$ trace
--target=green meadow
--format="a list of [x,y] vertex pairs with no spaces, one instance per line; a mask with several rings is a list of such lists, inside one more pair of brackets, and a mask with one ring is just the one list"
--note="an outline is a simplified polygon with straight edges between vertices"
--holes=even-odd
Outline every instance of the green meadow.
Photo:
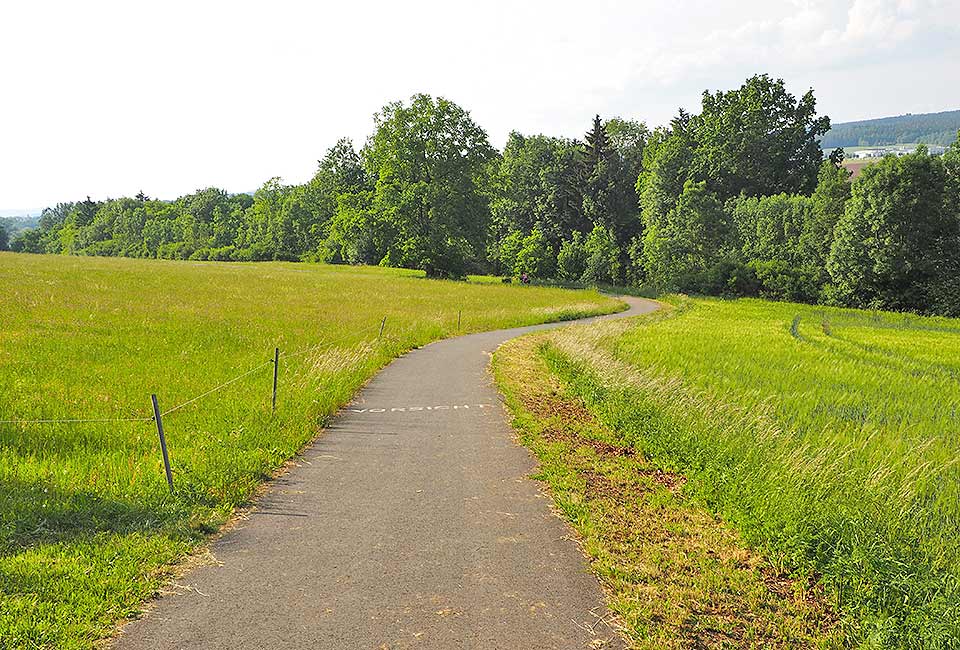
[[[672,308],[643,318],[572,327],[539,335],[543,341],[530,352],[544,364],[542,372],[554,377],[615,437],[612,444],[638,451],[656,470],[683,477],[682,498],[718,515],[748,547],[763,556],[773,575],[822,587],[829,607],[838,613],[839,634],[851,645],[873,648],[955,648],[960,642],[960,320],[744,300],[673,299]],[[634,587],[622,572],[607,581],[622,614],[636,622],[636,638],[647,638],[642,598],[623,599]],[[626,531],[620,531],[611,544],[621,553]],[[546,469],[556,474],[556,458],[546,459]],[[701,600],[690,611],[705,611]]]
[[[307,264],[182,262],[5,254],[0,254],[0,420],[93,419],[130,421],[60,423],[0,423],[0,648],[89,648],[157,592],[176,562],[195,549],[251,496],[256,487],[320,432],[321,425],[379,368],[406,350],[455,333],[524,325],[619,310],[622,303],[591,291],[428,280],[411,271]],[[176,491],[168,491],[149,398],[158,395],[163,417]],[[271,413],[273,348],[281,348],[277,410]],[[194,402],[189,400],[242,375],[238,380]]]

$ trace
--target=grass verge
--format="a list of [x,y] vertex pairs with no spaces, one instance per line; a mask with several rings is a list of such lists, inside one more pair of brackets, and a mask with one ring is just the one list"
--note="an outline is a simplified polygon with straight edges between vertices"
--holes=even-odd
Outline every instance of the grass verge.
[[957,452],[960,416],[960,321],[749,300],[676,300],[675,309],[648,318],[569,328],[550,334],[542,356],[571,393],[581,399],[592,414],[660,470],[685,476],[684,494],[734,527],[745,542],[779,570],[803,581],[815,577],[838,608],[840,628],[846,643],[871,648],[960,648],[960,465]]
[[499,349],[493,359],[494,374],[507,399],[521,442],[534,452],[541,463],[536,478],[548,484],[558,508],[578,532],[593,569],[607,592],[611,609],[618,615],[619,625],[634,648],[763,648],[834,647],[840,645],[834,618],[819,588],[805,581],[792,580],[746,549],[743,540],[729,527],[684,496],[684,476],[658,469],[616,431],[602,424],[552,371],[546,358],[551,333],[516,338]]

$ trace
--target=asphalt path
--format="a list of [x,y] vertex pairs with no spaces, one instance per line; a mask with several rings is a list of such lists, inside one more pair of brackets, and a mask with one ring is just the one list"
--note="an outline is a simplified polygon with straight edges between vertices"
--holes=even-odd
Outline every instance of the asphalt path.
[[[550,497],[529,477],[536,465],[528,451],[516,443],[505,409],[488,371],[489,356],[500,344],[522,333],[564,325],[554,324],[468,335],[439,341],[404,355],[378,373],[285,474],[272,482],[244,519],[211,545],[214,561],[202,563],[175,582],[175,592],[156,600],[143,617],[127,624],[111,646],[120,649],[237,649],[554,648],[622,648],[620,637],[608,624],[604,597],[568,525],[552,512]],[[654,311],[656,302],[626,297],[631,310],[602,318],[618,318]]]

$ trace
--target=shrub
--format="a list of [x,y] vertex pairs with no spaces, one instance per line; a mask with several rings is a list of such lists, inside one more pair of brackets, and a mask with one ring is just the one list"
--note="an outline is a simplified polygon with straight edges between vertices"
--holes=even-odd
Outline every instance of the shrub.
[[620,252],[613,231],[597,223],[584,244],[584,249],[586,257],[586,266],[580,280],[585,284],[595,284],[600,283],[617,284],[620,280]]
[[495,247],[494,259],[502,273],[507,274],[512,274],[516,266],[518,256],[523,245],[523,235],[520,231],[514,230],[500,240]]
[[526,273],[531,276],[539,278],[549,278],[555,275],[555,258],[553,249],[549,247],[549,244],[543,232],[538,228],[534,228],[530,235],[524,238],[516,259],[514,270],[515,275]]
[[712,293],[723,295],[748,297],[757,295],[760,287],[760,282],[755,271],[751,266],[732,260],[723,260],[710,268],[707,273],[708,287]]
[[209,249],[208,259],[218,261],[229,261],[233,260],[237,249],[231,245],[222,247]]
[[764,298],[797,302],[814,302],[819,295],[818,274],[816,270],[795,267],[782,260],[774,260],[762,261],[756,260],[749,263],[749,266],[754,272],[759,284],[759,295]]
[[561,245],[557,258],[557,265],[559,278],[568,281],[579,281],[585,270],[587,261],[582,234],[576,230],[573,234],[572,239],[564,241]]
[[86,247],[84,251],[86,254],[96,256],[115,256],[119,254],[116,240],[108,239],[108,240],[96,242]]

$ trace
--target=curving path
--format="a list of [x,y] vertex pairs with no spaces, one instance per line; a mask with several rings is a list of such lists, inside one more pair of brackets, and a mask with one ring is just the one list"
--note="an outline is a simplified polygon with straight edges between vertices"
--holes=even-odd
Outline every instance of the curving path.
[[[179,649],[304,648],[316,649],[473,648],[538,648],[622,647],[619,636],[599,619],[607,613],[602,593],[567,525],[551,512],[551,501],[529,477],[535,463],[527,451],[518,445],[487,368],[489,355],[499,344],[522,333],[562,325],[554,324],[468,335],[437,342],[403,356],[381,371],[336,418],[289,472],[273,482],[246,519],[215,542],[211,550],[217,562],[198,567],[178,581],[179,592],[159,599],[143,619],[128,623],[112,646],[121,649]],[[617,318],[656,310],[656,302],[624,297],[631,310],[603,318]]]

